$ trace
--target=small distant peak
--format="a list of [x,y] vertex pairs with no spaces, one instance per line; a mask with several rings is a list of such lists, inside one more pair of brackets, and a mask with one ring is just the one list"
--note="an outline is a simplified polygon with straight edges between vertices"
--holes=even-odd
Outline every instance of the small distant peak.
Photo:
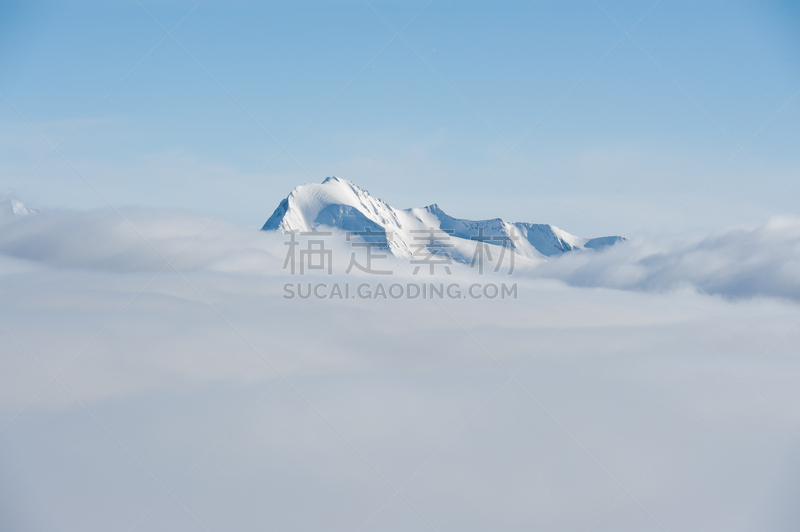
[[340,183],[344,181],[343,180],[335,176],[328,176],[330,177],[326,177],[322,183],[322,184],[326,184],[330,182],[336,183]]
[[31,208],[27,207],[21,202],[13,198],[10,203],[12,213],[15,215],[22,216],[37,213],[38,209]]

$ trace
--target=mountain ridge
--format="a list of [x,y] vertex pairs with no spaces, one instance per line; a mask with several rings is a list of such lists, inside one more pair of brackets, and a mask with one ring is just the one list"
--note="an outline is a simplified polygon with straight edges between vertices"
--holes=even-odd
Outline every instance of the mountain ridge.
[[507,222],[499,218],[480,220],[459,219],[446,214],[436,203],[421,208],[395,209],[383,200],[374,196],[351,181],[332,176],[319,183],[309,183],[296,187],[281,202],[263,226],[264,231],[309,231],[321,225],[345,231],[371,231],[396,256],[411,256],[421,237],[415,234],[431,229],[438,230],[442,240],[448,238],[442,230],[450,234],[448,241],[449,252],[457,261],[471,257],[477,238],[488,244],[497,246],[506,245],[522,256],[534,259],[540,259],[578,250],[596,250],[628,240],[620,236],[608,236],[593,238],[578,237],[550,224],[537,224],[525,222]]

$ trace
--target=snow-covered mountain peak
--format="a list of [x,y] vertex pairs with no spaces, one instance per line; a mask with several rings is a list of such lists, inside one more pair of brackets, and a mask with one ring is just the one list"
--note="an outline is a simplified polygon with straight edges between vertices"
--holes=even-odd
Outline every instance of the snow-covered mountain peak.
[[332,176],[319,183],[310,183],[296,187],[279,205],[264,225],[262,230],[297,231],[305,232],[322,225],[345,231],[369,231],[383,235],[383,242],[397,256],[411,256],[413,250],[419,247],[420,233],[432,229],[438,230],[440,235],[455,244],[451,251],[455,259],[468,260],[476,238],[482,238],[489,245],[509,245],[519,254],[536,260],[578,249],[596,249],[625,240],[621,237],[603,237],[591,239],[574,236],[557,227],[548,224],[508,223],[499,218],[475,221],[454,218],[448,215],[435,203],[422,208],[396,209],[348,180]]
[[14,199],[9,200],[11,201],[0,203],[0,212],[4,211],[9,212],[14,215],[21,216],[32,214],[39,212],[39,210],[34,208],[26,207],[21,201]]

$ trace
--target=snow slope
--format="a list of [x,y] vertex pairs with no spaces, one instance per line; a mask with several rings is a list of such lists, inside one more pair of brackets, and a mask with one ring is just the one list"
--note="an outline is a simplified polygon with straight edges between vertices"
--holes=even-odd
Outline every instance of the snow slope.
[[[425,233],[418,233],[432,228],[448,231],[452,235],[445,243],[453,245],[446,250],[455,260],[469,260],[475,250],[475,243],[471,238],[483,234],[487,244],[499,246],[506,240],[518,254],[533,259],[540,259],[574,250],[597,249],[627,240],[623,237],[611,236],[590,239],[574,236],[550,224],[510,223],[498,218],[478,221],[460,219],[449,216],[436,204],[420,208],[396,209],[349,181],[335,177],[328,177],[321,184],[311,183],[296,187],[280,204],[263,226],[262,231],[310,231],[317,226],[326,226],[345,231],[370,231],[377,234],[369,240],[382,242],[397,256],[410,257],[424,239]],[[445,241],[445,235],[439,232],[437,240]]]

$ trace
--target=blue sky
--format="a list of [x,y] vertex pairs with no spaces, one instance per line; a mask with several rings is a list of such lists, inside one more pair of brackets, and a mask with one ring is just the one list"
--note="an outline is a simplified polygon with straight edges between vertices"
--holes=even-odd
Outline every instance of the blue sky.
[[453,216],[553,223],[582,236],[712,228],[761,222],[776,214],[800,214],[800,96],[798,10],[783,2],[549,2],[244,2],[157,2],[120,2],[4,3],[0,20],[0,192],[40,208],[92,209],[112,205],[186,210],[259,227],[293,186],[333,175],[350,179],[399,208],[437,202]]

